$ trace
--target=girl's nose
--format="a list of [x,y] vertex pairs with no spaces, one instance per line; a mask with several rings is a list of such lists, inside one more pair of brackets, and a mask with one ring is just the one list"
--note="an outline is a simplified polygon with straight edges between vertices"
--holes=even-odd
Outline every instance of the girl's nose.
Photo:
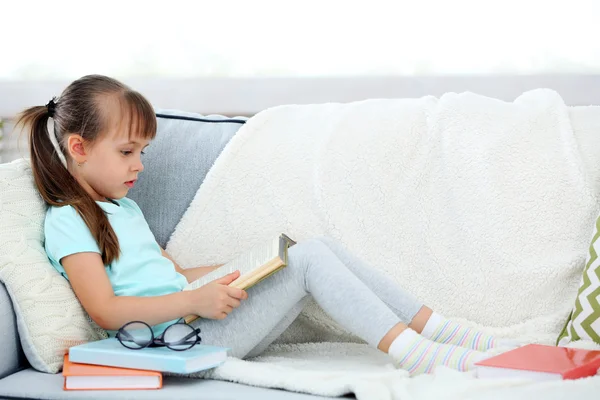
[[137,164],[135,166],[135,170],[141,172],[144,170],[144,166],[141,160],[139,160]]

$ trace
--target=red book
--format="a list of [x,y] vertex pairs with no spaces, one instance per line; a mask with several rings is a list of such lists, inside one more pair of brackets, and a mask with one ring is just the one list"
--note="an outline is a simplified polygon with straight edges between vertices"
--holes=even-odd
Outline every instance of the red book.
[[478,378],[524,378],[540,380],[576,379],[595,375],[600,367],[600,351],[532,344],[524,346],[475,363]]
[[64,390],[112,390],[135,389],[160,389],[162,386],[162,373],[153,371],[129,369],[87,364],[80,364],[71,362],[67,354],[64,358],[63,377],[64,375]]

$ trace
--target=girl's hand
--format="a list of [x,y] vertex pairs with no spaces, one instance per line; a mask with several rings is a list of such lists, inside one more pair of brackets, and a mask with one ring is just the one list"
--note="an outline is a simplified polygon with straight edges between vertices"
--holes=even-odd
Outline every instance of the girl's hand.
[[224,319],[231,313],[233,309],[239,307],[241,300],[245,300],[248,296],[245,291],[237,288],[227,286],[240,276],[240,272],[236,271],[217,279],[199,288],[192,291],[194,313],[201,317],[211,319]]

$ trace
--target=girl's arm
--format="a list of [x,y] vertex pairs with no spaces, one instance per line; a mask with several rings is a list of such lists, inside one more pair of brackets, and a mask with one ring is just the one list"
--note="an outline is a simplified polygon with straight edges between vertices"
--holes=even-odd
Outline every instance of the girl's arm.
[[180,267],[172,257],[161,247],[162,255],[172,261],[175,267],[176,271],[180,273],[186,277],[188,283],[192,283],[192,282],[209,273],[223,265],[224,264],[213,266],[202,266],[191,268],[184,269]]
[[246,291],[226,286],[239,276],[238,271],[214,281],[195,290],[183,291],[161,296],[136,297],[132,296],[115,296],[114,292],[99,253],[86,252],[74,254],[64,257],[60,261],[66,272],[72,287],[78,299],[88,314],[101,328],[109,330],[117,330],[129,321],[143,321],[152,326],[192,314],[211,319],[223,319],[235,308],[240,305],[240,300],[247,298]]

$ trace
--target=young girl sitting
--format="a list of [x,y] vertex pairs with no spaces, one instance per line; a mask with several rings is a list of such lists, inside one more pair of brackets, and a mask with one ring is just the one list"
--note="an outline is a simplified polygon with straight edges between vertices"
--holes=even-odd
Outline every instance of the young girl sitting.
[[310,295],[338,323],[373,346],[389,354],[397,367],[407,370],[411,375],[430,372],[440,364],[463,371],[469,370],[476,360],[485,358],[485,350],[501,344],[492,337],[449,321],[422,304],[388,278],[367,265],[329,238],[312,239],[299,243],[289,249],[288,266],[250,289],[248,292],[227,286],[240,275],[237,271],[194,290],[182,291],[187,284],[219,267],[210,266],[182,269],[157,243],[137,204],[126,196],[144,169],[142,155],[156,133],[156,118],[152,107],[144,97],[116,80],[103,76],[93,75],[81,78],[69,85],[58,99],[51,100],[47,105],[29,108],[21,114],[18,123],[30,127],[29,135],[31,163],[36,185],[42,197],[49,205],[45,221],[45,248],[50,262],[70,283],[82,306],[94,321],[111,334],[130,321],[143,321],[151,326],[157,336],[169,325],[190,314],[201,316],[191,324],[201,329],[202,343],[232,348],[231,355],[242,358],[258,355],[294,321]]

